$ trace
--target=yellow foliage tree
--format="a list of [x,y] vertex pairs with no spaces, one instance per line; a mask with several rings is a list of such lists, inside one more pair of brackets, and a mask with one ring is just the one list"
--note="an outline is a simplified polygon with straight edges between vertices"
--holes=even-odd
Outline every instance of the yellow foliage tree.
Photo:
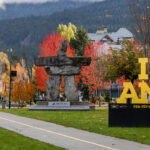
[[77,29],[75,25],[71,23],[69,23],[67,27],[67,25],[59,24],[58,29],[57,27],[57,32],[63,37],[67,38],[67,39],[70,43],[70,40],[75,38],[75,34]]
[[6,86],[7,82],[5,81],[8,81],[7,67],[9,63],[7,54],[6,54],[2,52],[0,52],[0,94],[4,95],[7,93],[4,94],[4,93],[6,90]]
[[17,76],[15,79],[15,81],[29,80],[28,73],[27,69],[26,69],[20,65],[20,64],[19,62],[16,66]]
[[0,61],[8,65],[9,63],[8,57],[6,53],[0,52]]
[[[32,80],[29,79],[28,75],[28,71],[23,66],[18,63],[16,66],[17,67],[12,66],[12,70],[15,71],[17,71],[17,77],[14,77],[12,83],[13,87],[11,91],[11,100],[15,102],[22,103],[25,101],[28,101],[32,99],[34,95],[36,88]],[[3,97],[5,98],[9,96],[10,76],[9,78],[10,72],[10,66],[8,63],[7,69],[8,67],[7,71],[6,76],[4,80],[5,84],[6,87],[4,92],[3,93]]]
[[3,99],[7,99],[5,98],[9,96],[9,92],[8,94],[10,80],[9,73],[7,72],[3,81],[3,90],[2,95],[3,93]]
[[[33,98],[36,88],[32,80],[29,79],[28,72],[23,63],[18,63],[14,66],[15,65],[11,65],[11,71],[17,71],[17,77],[13,77],[13,79],[12,83],[13,87],[11,91],[11,99],[12,101],[21,103],[22,102],[31,100]],[[0,52],[0,94],[2,94],[4,99],[8,99],[9,95],[10,79],[10,65],[7,54]]]
[[[4,85],[3,83],[4,86],[3,89],[3,97],[5,100],[7,96],[8,98],[9,94],[10,80],[10,64],[8,64],[7,67],[7,72],[5,74],[5,78],[3,80]],[[15,67],[13,66],[12,65],[12,70],[15,71],[16,71]]]
[[26,68],[25,68],[21,65],[19,63],[16,65],[17,77],[14,78],[13,85],[14,85],[12,91],[11,96],[12,94],[12,99],[13,101],[21,103],[21,102],[26,101],[30,101],[33,97],[35,93],[36,88],[32,80],[30,80],[28,76],[28,72]]

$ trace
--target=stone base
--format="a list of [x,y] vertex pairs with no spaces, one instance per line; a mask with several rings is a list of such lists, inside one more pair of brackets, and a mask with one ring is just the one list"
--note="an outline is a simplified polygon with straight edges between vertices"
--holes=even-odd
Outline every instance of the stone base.
[[[89,105],[89,102],[87,101],[80,102],[76,101],[70,101],[70,105]],[[49,102],[52,102],[50,101],[38,101],[37,100],[36,105],[42,105],[43,106],[44,105],[48,105]],[[59,100],[58,102],[60,102]],[[56,102],[57,102],[57,101],[56,100]],[[62,100],[62,102],[63,102],[63,101]],[[65,102],[65,101],[64,100],[64,102]]]
[[41,106],[45,105],[48,105],[48,101],[38,101],[37,100],[36,105],[43,105]]
[[44,106],[40,105],[33,105],[35,106],[31,106],[30,105],[29,110],[45,110],[45,111],[49,110],[50,112],[50,110],[59,111],[86,111],[95,110],[95,106],[81,105],[72,105],[68,107],[60,106],[50,106],[42,105]]

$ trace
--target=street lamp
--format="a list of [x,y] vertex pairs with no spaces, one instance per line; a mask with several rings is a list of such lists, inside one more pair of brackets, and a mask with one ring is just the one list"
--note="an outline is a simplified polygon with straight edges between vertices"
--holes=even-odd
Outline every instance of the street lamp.
[[[10,80],[9,93],[9,105],[8,105],[10,110],[11,106],[11,79],[12,81],[11,76],[11,59],[10,61],[10,72],[9,77],[10,75]],[[8,51],[11,55],[10,56],[10,60],[11,58],[13,49],[11,48],[9,49],[7,49],[7,53]]]

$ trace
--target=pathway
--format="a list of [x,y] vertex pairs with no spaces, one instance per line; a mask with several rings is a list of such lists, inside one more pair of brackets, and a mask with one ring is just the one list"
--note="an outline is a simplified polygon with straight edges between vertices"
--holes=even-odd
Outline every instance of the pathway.
[[80,130],[50,123],[33,119],[22,117],[16,116],[11,114],[0,112],[0,127],[6,128],[6,129],[14,131],[18,133],[38,140],[58,146],[63,147],[70,150],[150,150],[150,146],[145,145],[134,142],[132,142],[111,137],[105,136],[98,134],[92,133],[85,131]]

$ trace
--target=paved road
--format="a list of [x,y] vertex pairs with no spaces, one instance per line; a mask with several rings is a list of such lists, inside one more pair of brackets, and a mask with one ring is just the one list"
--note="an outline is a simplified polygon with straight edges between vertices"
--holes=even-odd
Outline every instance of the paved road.
[[69,128],[51,123],[46,122],[28,118],[16,116],[11,114],[0,112],[0,127],[2,127],[16,132],[29,137],[48,143],[58,146],[66,148],[70,150],[150,150],[150,146],[145,145],[134,142],[130,142],[128,141],[115,138],[101,135],[80,130],[72,128]]

